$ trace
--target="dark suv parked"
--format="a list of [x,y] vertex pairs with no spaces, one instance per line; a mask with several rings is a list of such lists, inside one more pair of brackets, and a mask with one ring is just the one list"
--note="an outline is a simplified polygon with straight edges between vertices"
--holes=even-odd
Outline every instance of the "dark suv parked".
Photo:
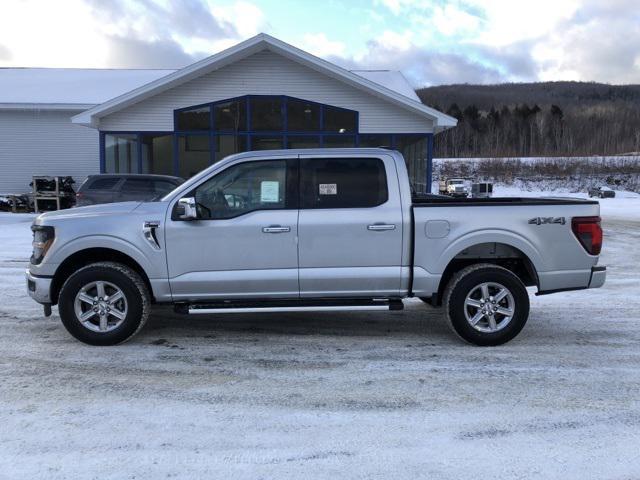
[[162,175],[140,174],[102,174],[88,176],[86,181],[81,185],[76,195],[76,206],[82,206],[106,203],[130,201],[144,201],[163,196],[185,181],[182,178]]

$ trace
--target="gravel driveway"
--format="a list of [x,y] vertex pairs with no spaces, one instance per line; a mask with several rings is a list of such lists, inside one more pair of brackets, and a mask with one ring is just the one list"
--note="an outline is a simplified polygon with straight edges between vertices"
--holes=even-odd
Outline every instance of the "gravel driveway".
[[23,273],[29,250],[28,217],[2,217],[0,275],[0,478],[97,478],[101,479],[220,478],[274,479],[345,478],[436,478],[441,479],[516,478],[639,478],[640,467],[640,222],[619,218],[605,223],[605,247],[601,262],[609,266],[609,280],[603,289],[532,298],[532,315],[522,334],[509,344],[498,348],[480,348],[461,344],[448,329],[439,312],[413,300],[403,312],[371,313],[263,314],[197,318],[175,315],[168,309],[156,309],[146,328],[127,345],[105,348],[88,347],[73,340],[62,327],[56,314],[44,320],[39,307],[24,294]]

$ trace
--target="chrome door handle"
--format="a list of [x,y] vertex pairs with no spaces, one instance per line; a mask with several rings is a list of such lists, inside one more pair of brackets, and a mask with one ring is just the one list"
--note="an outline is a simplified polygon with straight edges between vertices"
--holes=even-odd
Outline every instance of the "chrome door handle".
[[378,231],[395,230],[396,226],[395,224],[374,224],[368,226],[367,229],[371,231]]
[[290,227],[286,226],[282,227],[284,226],[272,225],[274,226],[264,227],[262,229],[263,233],[286,233],[291,231]]

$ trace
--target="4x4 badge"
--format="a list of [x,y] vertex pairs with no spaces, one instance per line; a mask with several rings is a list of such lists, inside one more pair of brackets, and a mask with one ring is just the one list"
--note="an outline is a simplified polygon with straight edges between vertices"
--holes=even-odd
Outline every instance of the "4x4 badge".
[[528,224],[542,225],[545,224],[557,224],[564,225],[566,222],[565,217],[536,217],[529,220]]

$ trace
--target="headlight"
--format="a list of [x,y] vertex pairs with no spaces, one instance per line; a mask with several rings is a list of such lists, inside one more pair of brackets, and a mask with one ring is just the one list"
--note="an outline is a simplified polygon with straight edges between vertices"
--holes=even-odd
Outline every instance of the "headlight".
[[53,226],[47,226],[33,225],[31,229],[33,233],[33,252],[30,261],[32,264],[37,265],[41,263],[54,240],[55,234]]

